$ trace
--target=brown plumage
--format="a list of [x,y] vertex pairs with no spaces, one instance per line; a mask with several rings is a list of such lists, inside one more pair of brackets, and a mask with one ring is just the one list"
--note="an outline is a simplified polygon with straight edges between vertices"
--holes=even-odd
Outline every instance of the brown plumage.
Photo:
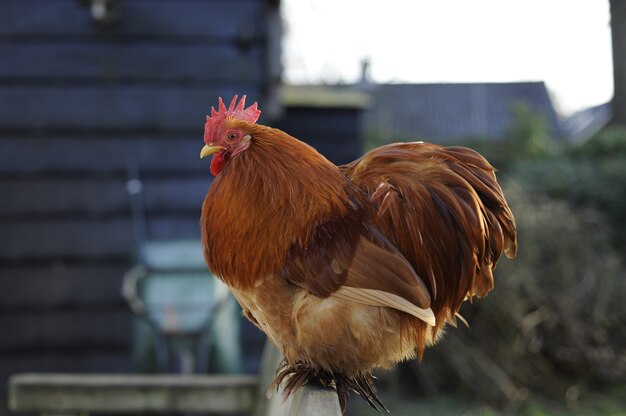
[[279,130],[255,124],[258,113],[255,105],[247,109],[235,98],[228,109],[220,102],[220,109],[207,118],[203,156],[215,153],[210,170],[217,175],[202,206],[201,228],[206,259],[210,269],[228,285],[246,314],[269,338],[285,356],[286,366],[276,379],[292,391],[311,379],[336,385],[338,389],[355,389],[374,406],[378,403],[368,377],[373,368],[389,368],[399,361],[422,356],[424,349],[435,342],[447,322],[455,323],[457,313],[464,299],[486,295],[493,287],[493,270],[502,252],[513,258],[517,250],[514,218],[497,183],[493,168],[480,154],[463,147],[445,147],[424,143],[396,143],[373,150],[349,165],[337,167],[309,146]]

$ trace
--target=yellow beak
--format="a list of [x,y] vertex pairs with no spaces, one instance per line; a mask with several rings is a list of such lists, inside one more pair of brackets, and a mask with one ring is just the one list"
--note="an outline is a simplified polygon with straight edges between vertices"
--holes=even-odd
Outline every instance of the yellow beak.
[[222,150],[224,150],[224,148],[220,146],[215,146],[205,145],[202,149],[200,153],[200,157],[201,159],[205,157],[218,152]]

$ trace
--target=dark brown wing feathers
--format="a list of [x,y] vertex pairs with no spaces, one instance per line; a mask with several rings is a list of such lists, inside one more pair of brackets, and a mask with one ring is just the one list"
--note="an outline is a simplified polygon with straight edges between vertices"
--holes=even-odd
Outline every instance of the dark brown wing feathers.
[[432,308],[440,326],[446,318],[452,320],[465,297],[474,295],[483,296],[493,288],[492,270],[503,250],[511,258],[517,251],[515,222],[495,177],[494,168],[477,152],[461,147],[445,147],[424,143],[404,143],[385,146],[372,151],[353,163],[341,168],[353,182],[367,193],[377,212],[373,219],[375,224],[400,251],[411,264],[418,275],[424,278],[432,298]]
[[304,247],[297,243],[292,244],[282,275],[290,282],[309,291],[317,296],[327,297],[343,286],[364,289],[379,290],[397,295],[422,308],[428,308],[430,304],[430,296],[426,285],[416,274],[410,263],[402,254],[382,233],[366,223],[363,217],[364,211],[353,212],[350,216],[328,222],[318,227],[311,242]]
[[437,319],[437,330],[447,321],[453,321],[462,302],[468,297],[486,295],[493,287],[493,269],[501,253],[514,256],[517,248],[514,220],[495,177],[494,168],[479,154],[469,149],[458,147],[445,147],[423,143],[402,143],[375,149],[358,160],[340,168],[356,186],[352,200],[357,201],[350,208],[347,215],[329,220],[316,228],[312,238],[304,244],[293,242],[282,274],[288,281],[321,297],[327,297],[344,287],[383,291],[403,298],[422,309],[431,307]]
[[352,266],[348,272],[348,278],[345,285],[349,287],[372,289],[395,294],[424,309],[429,308],[431,300],[427,287],[420,277],[416,275],[414,269],[405,257],[377,230],[369,227],[369,233],[360,237],[354,257]]
[[317,296],[326,298],[347,282],[348,270],[351,267],[359,237],[361,220],[363,213],[355,209],[345,217],[331,220],[317,227],[310,241],[303,245],[295,242],[290,247],[283,272],[283,277],[293,283],[310,291]]

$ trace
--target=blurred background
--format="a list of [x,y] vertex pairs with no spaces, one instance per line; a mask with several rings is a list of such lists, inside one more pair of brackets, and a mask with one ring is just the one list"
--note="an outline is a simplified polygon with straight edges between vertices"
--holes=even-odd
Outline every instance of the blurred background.
[[[499,170],[499,178],[518,222],[520,252],[517,260],[499,262],[495,290],[486,298],[461,309],[471,327],[450,328],[444,340],[426,352],[423,363],[409,362],[378,376],[383,400],[395,415],[554,415],[626,415],[626,301],[625,257],[626,249],[626,0],[399,1],[261,0],[0,0],[0,400],[5,404],[8,376],[22,372],[130,373],[135,372],[257,373],[265,337],[246,321],[203,266],[199,243],[198,213],[211,179],[208,162],[198,160],[205,116],[218,99],[244,93],[263,110],[260,123],[276,126],[313,145],[335,163],[348,163],[370,148],[394,141],[422,140],[449,145],[466,145],[481,151]],[[348,415],[372,414],[358,400],[348,406]]]

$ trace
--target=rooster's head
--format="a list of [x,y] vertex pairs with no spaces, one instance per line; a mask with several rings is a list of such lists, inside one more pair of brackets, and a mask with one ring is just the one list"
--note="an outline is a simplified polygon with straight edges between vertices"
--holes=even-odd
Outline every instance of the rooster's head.
[[211,109],[211,115],[206,118],[204,137],[205,145],[201,151],[200,155],[201,159],[211,154],[215,154],[211,162],[211,174],[218,175],[233,157],[238,155],[247,149],[250,145],[252,137],[246,129],[246,125],[251,125],[255,124],[261,112],[257,107],[257,102],[245,109],[245,101],[246,97],[245,94],[237,105],[238,96],[236,94],[227,109],[220,96],[218,110],[217,112],[213,106]]

